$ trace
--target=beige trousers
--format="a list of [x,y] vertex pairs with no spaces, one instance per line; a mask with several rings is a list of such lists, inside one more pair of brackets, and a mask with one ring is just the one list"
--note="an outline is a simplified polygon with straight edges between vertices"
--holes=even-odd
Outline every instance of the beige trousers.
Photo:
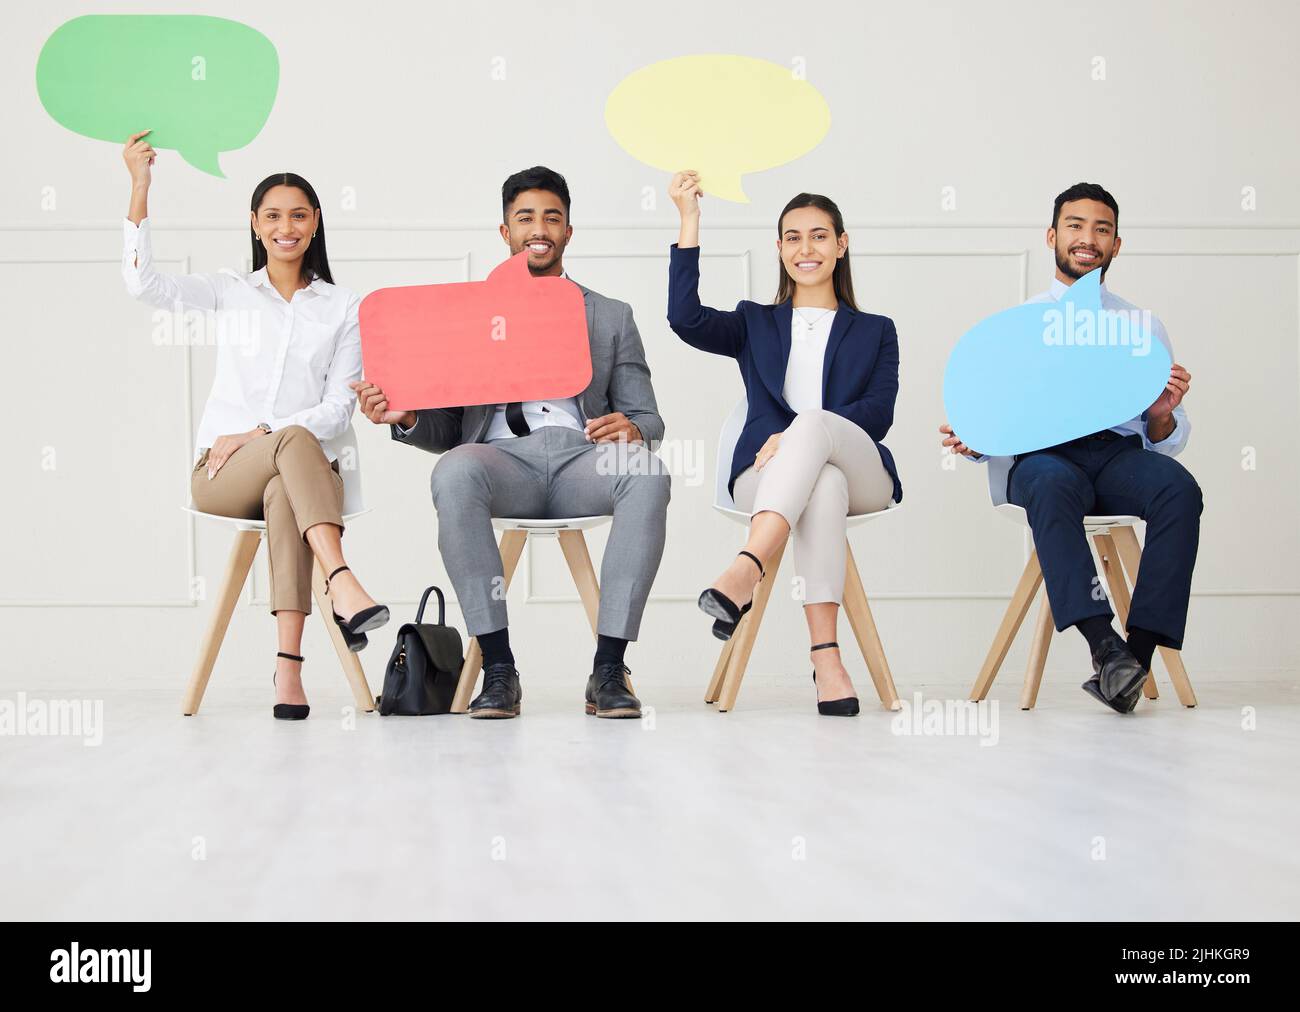
[[827,409],[800,413],[782,435],[776,453],[760,471],[751,466],[738,476],[733,487],[733,499],[739,509],[750,511],[751,518],[764,510],[777,512],[791,525],[794,541],[794,565],[804,591],[803,604],[841,603],[845,578],[847,516],[882,510],[892,501],[894,484],[871,438],[858,425]]
[[336,466],[328,461],[315,435],[302,426],[290,426],[256,438],[233,453],[210,481],[206,471],[207,451],[203,451],[190,479],[193,503],[203,512],[224,516],[266,521],[271,585],[271,611],[288,610],[311,613],[313,553],[304,540],[305,531],[317,523],[333,523],[342,529],[343,483]]

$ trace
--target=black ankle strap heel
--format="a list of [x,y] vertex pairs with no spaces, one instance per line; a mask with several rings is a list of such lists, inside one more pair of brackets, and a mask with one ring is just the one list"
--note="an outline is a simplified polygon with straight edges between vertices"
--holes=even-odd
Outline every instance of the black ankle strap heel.
[[[721,640],[726,641],[732,636],[738,623],[752,607],[753,598],[742,607],[737,605],[727,597],[712,587],[702,592],[697,603],[701,610],[715,619],[712,629],[714,636]],[[749,558],[760,570],[760,583],[765,577],[765,570],[761,561],[754,554],[742,549],[737,555]]]
[[[331,602],[331,612],[334,621],[339,628],[349,650],[355,653],[360,651],[368,645],[367,631],[381,627],[388,622],[390,615],[386,606],[376,605],[362,609],[345,621],[334,610]],[[340,573],[346,571],[351,572],[350,567],[346,565],[337,568],[326,577],[323,591],[328,595],[331,581]]]
[[[299,704],[278,704],[273,705],[273,715],[275,719],[286,720],[301,720],[307,717],[310,709],[309,705]],[[282,651],[278,651],[276,657],[299,662],[304,662],[304,657]],[[276,680],[276,673],[273,672],[273,686]]]
[[[860,711],[859,699],[855,696],[827,701],[818,701],[817,705],[819,714],[830,716],[857,716]],[[813,645],[810,649],[810,653],[820,650],[839,647],[838,643],[833,641]],[[816,674],[814,669],[813,674],[813,680],[816,684]]]

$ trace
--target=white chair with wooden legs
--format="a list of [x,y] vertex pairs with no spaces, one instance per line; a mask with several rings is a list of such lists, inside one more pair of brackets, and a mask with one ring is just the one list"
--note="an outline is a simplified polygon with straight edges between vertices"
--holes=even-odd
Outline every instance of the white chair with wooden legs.
[[[719,712],[728,712],[734,706],[786,547],[783,543],[765,564],[765,575],[755,588],[751,610],[741,620],[730,639],[724,644],[705,694],[705,703],[717,703]],[[884,708],[895,710],[901,706],[881,640],[872,615],[850,543],[847,547],[846,576],[842,606],[862,652],[875,688]],[[733,454],[747,414],[747,402],[743,397],[725,421],[720,435],[715,473],[715,510],[748,528],[750,514],[737,508],[727,488]],[[887,509],[847,518],[850,528],[895,512],[902,506],[892,503]]]
[[[585,610],[593,635],[597,635],[599,604],[599,585],[586,542],[584,531],[612,522],[612,515],[555,519],[492,518],[493,527],[502,533],[499,544],[503,567],[504,583],[503,594],[508,590],[524,547],[530,537],[555,537],[558,541]],[[482,668],[482,652],[477,639],[472,637],[468,645],[452,706],[452,713],[466,713]]]
[[[970,695],[971,700],[978,702],[986,696],[1030,608],[1041,589],[1041,602],[1035,623],[1020,704],[1022,711],[1034,708],[1055,626],[1036,550],[1032,550]],[[1141,521],[1140,517],[1124,515],[1108,516],[1084,516],[1083,525],[1096,550],[1099,577],[1104,580],[1121,627],[1126,625],[1131,599],[1131,586],[1135,586],[1142,552],[1133,526]],[[1007,459],[996,459],[988,464],[990,494],[996,511],[1028,529],[1026,510],[1006,501],[1007,476],[1011,465]],[[1185,707],[1195,707],[1197,701],[1179,651],[1162,646],[1157,649],[1180,701]],[[1142,688],[1147,699],[1159,698],[1153,665]]]
[[[198,656],[184,697],[182,711],[187,716],[197,713],[226,633],[230,619],[266,529],[265,521],[232,518],[200,511],[190,503],[184,510],[197,517],[226,525],[236,532],[222,581],[215,599],[215,607],[202,639]],[[331,604],[324,590],[325,574],[317,559],[313,571],[313,596],[353,694],[358,710],[373,712],[375,704],[358,655],[348,650],[340,630],[330,617]],[[353,466],[339,471],[344,487],[343,520],[347,523],[369,511],[363,507],[354,431],[350,426],[340,445]]]

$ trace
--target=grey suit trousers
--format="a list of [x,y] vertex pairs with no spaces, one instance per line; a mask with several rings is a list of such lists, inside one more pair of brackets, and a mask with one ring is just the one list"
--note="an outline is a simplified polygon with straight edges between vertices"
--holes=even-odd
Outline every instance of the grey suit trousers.
[[589,443],[580,430],[548,425],[525,436],[458,445],[442,454],[431,475],[431,491],[438,518],[440,552],[454,587],[471,637],[493,632],[508,625],[501,558],[491,521],[491,517],[546,518],[613,515],[612,527],[601,563],[598,633],[635,641],[644,607],[663,552],[671,479],[665,465],[642,444]]

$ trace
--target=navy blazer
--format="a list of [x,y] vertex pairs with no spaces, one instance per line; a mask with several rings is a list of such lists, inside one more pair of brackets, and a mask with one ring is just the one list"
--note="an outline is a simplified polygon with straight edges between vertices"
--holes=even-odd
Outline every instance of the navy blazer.
[[[668,318],[671,329],[692,347],[737,359],[745,386],[748,404],[747,416],[733,456],[728,488],[730,492],[737,477],[753,463],[756,455],[770,435],[787,429],[797,415],[784,400],[783,391],[791,345],[792,301],[773,306],[742,300],[732,312],[701,306],[698,293],[700,247],[682,249],[673,243],[670,252]],[[892,425],[898,386],[899,352],[895,325],[890,318],[855,310],[841,300],[830,331],[823,368],[823,407],[857,424],[871,437],[894,484],[894,502],[901,502],[902,489],[892,454],[881,442]]]

